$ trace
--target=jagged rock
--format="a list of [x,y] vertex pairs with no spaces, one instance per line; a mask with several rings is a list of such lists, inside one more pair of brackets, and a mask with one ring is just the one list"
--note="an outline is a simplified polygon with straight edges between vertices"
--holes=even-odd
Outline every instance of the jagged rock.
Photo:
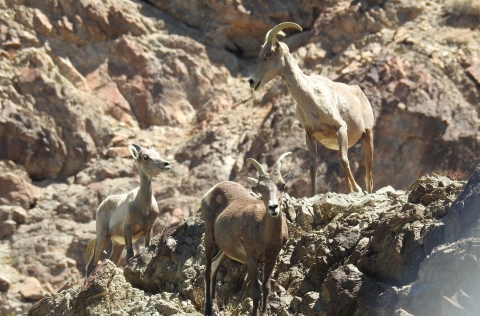
[[24,282],[20,290],[20,294],[27,300],[37,300],[41,299],[44,295],[44,291],[40,283],[37,278],[32,277],[28,277]]
[[[452,181],[470,173],[479,156],[479,94],[476,67],[480,49],[480,37],[474,0],[458,5],[459,1],[283,1],[234,1],[221,4],[208,0],[185,4],[169,1],[24,1],[0,0],[0,163],[4,181],[0,181],[0,205],[0,219],[12,234],[0,243],[1,272],[11,280],[11,289],[0,296],[0,314],[23,314],[31,305],[17,291],[27,276],[36,277],[48,293],[58,291],[66,283],[83,284],[84,249],[95,233],[94,216],[98,203],[109,194],[124,193],[138,185],[135,167],[124,148],[131,143],[154,146],[172,162],[173,169],[169,176],[155,179],[154,194],[163,213],[153,228],[156,233],[172,222],[196,214],[201,196],[217,182],[229,179],[244,184],[243,177],[257,171],[244,161],[251,157],[268,166],[284,151],[294,152],[284,164],[285,171],[295,169],[297,175],[287,192],[292,198],[285,202],[291,238],[279,258],[270,311],[277,314],[310,313],[327,309],[319,289],[330,272],[348,264],[359,266],[368,258],[387,256],[393,266],[390,272],[378,260],[374,273],[358,268],[367,277],[397,280],[397,286],[381,294],[385,298],[415,279],[416,266],[402,276],[400,270],[418,262],[446,233],[454,243],[466,228],[470,239],[480,233],[476,226],[468,227],[469,217],[450,216],[450,207],[464,182]],[[302,25],[304,33],[287,29],[285,40],[303,72],[361,86],[374,108],[376,120],[375,130],[374,193],[346,195],[326,192],[345,192],[345,180],[335,152],[319,148],[318,188],[322,194],[309,198],[309,157],[305,146],[304,131],[295,116],[295,103],[282,80],[273,80],[264,90],[251,92],[246,81],[268,28],[288,19]],[[248,313],[251,303],[244,280],[244,266],[229,261],[221,271],[219,286],[223,312],[237,315]],[[183,289],[183,294],[193,298],[196,309],[203,303],[202,270],[195,262],[185,275],[197,275],[195,282],[187,281],[185,287],[174,283],[184,273],[171,268],[168,287]],[[363,186],[363,149],[358,143],[349,149],[350,166],[358,183]],[[453,310],[467,301],[460,291],[440,303]],[[435,173],[447,175],[449,179],[421,180],[425,193],[418,187],[407,188],[416,178]],[[378,314],[411,313],[410,309],[394,305],[395,295]],[[54,310],[55,299],[67,310],[69,299],[52,296],[47,311]],[[184,259],[174,252],[161,260]],[[419,257],[404,258],[421,248]],[[167,239],[184,243],[181,235]],[[13,206],[23,208],[22,212],[11,211]],[[141,239],[134,250],[143,248]]]
[[1,292],[5,292],[8,291],[11,285],[11,281],[6,277],[0,274],[0,290]]
[[[416,205],[407,202],[408,193],[398,194],[387,187],[365,199],[354,200],[351,195],[337,195],[344,201],[343,210],[332,219],[305,231],[305,225],[302,221],[289,222],[290,230],[304,232],[289,239],[279,257],[277,267],[272,276],[273,284],[271,311],[280,314],[301,313],[305,315],[316,315],[320,314],[335,315],[358,313],[365,314],[382,312],[387,313],[414,312],[411,296],[427,277],[440,277],[437,271],[425,267],[438,267],[436,260],[447,259],[435,253],[445,253],[441,245],[446,235],[432,235],[436,231],[447,231],[449,211],[445,217],[427,219],[418,215]],[[154,238],[151,247],[144,249],[130,261],[124,272],[126,280],[142,290],[155,293],[176,293],[178,299],[187,301],[198,312],[203,308],[203,279],[204,259],[202,237],[204,231],[202,218],[196,216],[171,225],[159,236]],[[221,310],[228,315],[238,315],[249,311],[250,306],[241,302],[249,302],[248,289],[245,266],[230,260],[219,270],[217,292]],[[420,181],[440,193],[439,201],[444,203],[458,194],[463,184],[440,177],[429,177]],[[473,264],[464,268],[465,274],[478,268],[476,261],[468,261],[475,248],[460,241],[462,249],[451,253],[450,258]],[[297,200],[289,197],[287,203],[298,214],[306,207],[313,208],[308,199]],[[443,304],[445,311],[460,300],[469,306],[470,302],[460,297],[467,297],[460,292],[449,297]],[[88,279],[99,283],[104,278],[109,279],[115,269],[109,268],[112,273],[100,270]],[[380,256],[389,262],[387,270],[371,259]],[[314,201],[320,210],[332,205],[328,199]],[[381,214],[371,215],[380,212],[374,206],[388,202],[390,209],[380,209]],[[429,281],[433,284],[450,284],[455,288],[451,281]],[[468,187],[460,196],[478,196],[473,193],[469,195]],[[427,214],[434,205],[429,205],[422,212]],[[464,256],[455,254],[470,248]],[[105,293],[104,286],[99,289],[93,292]],[[367,222],[360,228],[360,220]],[[97,305],[98,310],[108,307]],[[447,277],[457,277],[454,272]],[[415,248],[420,244],[425,248]],[[422,225],[428,228],[419,230]],[[409,280],[418,280],[410,284]],[[379,217],[384,218],[380,224]],[[441,193],[448,190],[449,194]]]
[[16,229],[16,223],[12,220],[7,220],[5,221],[1,221],[0,224],[0,240],[10,237],[15,231]]
[[166,293],[152,295],[134,288],[125,279],[122,274],[110,260],[103,260],[97,267],[89,277],[83,287],[74,287],[64,290],[57,294],[48,294],[40,301],[32,307],[28,314],[32,316],[38,315],[53,314],[61,316],[65,316],[69,315],[73,312],[77,315],[112,315],[117,313],[143,315],[202,315],[194,309],[190,302],[179,299],[177,295]]
[[[365,199],[362,194],[352,195],[337,194],[336,201],[341,200],[342,210],[332,219],[310,226],[301,221],[288,221],[289,230],[302,233],[291,236],[280,255],[273,275],[272,300],[269,310],[282,315],[300,313],[307,315],[338,315],[358,313],[362,315],[384,313],[416,313],[418,306],[413,304],[414,293],[422,293],[433,284],[452,294],[443,299],[433,292],[429,297],[438,303],[424,304],[424,311],[430,310],[428,306],[440,306],[438,302],[443,302],[443,311],[449,311],[457,305],[470,310],[476,306],[466,293],[470,285],[462,287],[463,292],[459,292],[459,284],[466,282],[467,276],[480,267],[477,261],[476,241],[458,240],[455,246],[441,245],[447,239],[451,216],[459,216],[450,212],[463,198],[469,208],[457,218],[462,219],[479,212],[470,213],[471,202],[478,198],[476,187],[480,182],[475,172],[462,193],[458,195],[465,182],[456,182],[440,176],[422,178],[420,182],[438,192],[439,200],[447,209],[446,216],[439,218],[419,216],[439,207],[432,204],[426,206],[408,203],[408,191],[400,194],[390,188],[383,189]],[[204,224],[200,214],[168,226],[161,235],[154,238],[150,247],[142,249],[128,264],[124,271],[125,279],[135,287],[151,293],[174,293],[176,299],[187,302],[184,306],[170,313],[199,313],[203,307],[203,274],[205,261],[203,247]],[[237,315],[248,313],[251,301],[249,297],[245,266],[228,259],[218,273],[217,296],[222,314]],[[88,297],[98,295],[110,295],[107,289],[119,273],[111,263],[104,261],[101,267],[92,274],[78,296],[77,302],[86,302]],[[330,199],[296,199],[289,197],[286,202],[293,212],[300,214],[304,208],[313,209],[312,201],[319,210],[328,210],[332,204]],[[77,311],[88,310],[95,315],[110,308],[110,299],[81,304]],[[455,272],[446,274],[440,273],[434,268],[444,263],[464,271],[461,277]],[[450,209],[448,201],[456,195],[457,200]],[[383,203],[388,204],[389,208],[375,208]],[[459,264],[451,264],[449,260],[458,260]],[[449,278],[457,278],[456,283],[452,283]],[[56,300],[55,296],[49,296],[49,301]],[[148,304],[137,307],[142,311]],[[476,284],[474,277],[468,284]],[[423,294],[420,299],[428,299]],[[464,226],[461,231],[468,231]],[[452,291],[442,284],[447,284]]]
[[21,168],[17,167],[17,165],[11,161],[0,161],[0,200],[3,204],[10,205],[19,205],[25,209],[29,209],[42,199],[43,193],[41,189],[32,184],[32,182],[27,173]]
[[467,71],[475,80],[479,85],[480,83],[480,59],[477,58],[477,59],[472,60],[471,66],[467,69]]

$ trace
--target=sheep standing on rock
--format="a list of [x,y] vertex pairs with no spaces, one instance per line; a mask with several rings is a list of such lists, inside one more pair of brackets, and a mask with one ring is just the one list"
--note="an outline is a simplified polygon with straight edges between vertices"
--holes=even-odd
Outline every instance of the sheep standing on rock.
[[365,179],[367,191],[371,193],[373,188],[372,173],[371,169],[373,160],[373,135],[374,117],[371,105],[362,91],[359,87],[336,82],[320,75],[308,76],[302,72],[285,43],[279,42],[276,36],[286,34],[281,30],[287,27],[291,27],[303,30],[300,26],[291,22],[285,22],[274,27],[267,33],[256,65],[253,72],[248,81],[252,90],[258,90],[275,77],[280,76],[286,84],[290,93],[297,103],[296,115],[306,131],[306,141],[310,157],[311,191],[312,196],[316,194],[317,153],[317,142],[330,149],[337,150],[340,164],[346,178],[346,187],[348,192],[361,191],[360,187],[355,181],[350,168],[347,153],[348,149],[361,139],[364,148],[366,172]]
[[285,189],[285,183],[293,178],[293,171],[283,177],[280,172],[281,164],[284,158],[292,153],[288,152],[282,155],[275,164],[270,174],[264,171],[263,167],[255,160],[251,158],[246,160],[255,166],[259,173],[259,180],[246,177],[247,182],[261,191],[262,200],[254,198],[242,185],[234,182],[226,181],[217,184],[204,195],[201,204],[201,210],[205,220],[205,236],[204,240],[206,257],[205,280],[205,298],[204,315],[212,315],[218,311],[215,295],[216,275],[222,263],[229,258],[247,264],[253,302],[253,309],[251,315],[257,315],[261,292],[258,277],[258,265],[263,263],[263,278],[262,282],[263,298],[262,315],[267,315],[268,299],[270,288],[270,276],[276,263],[277,257],[282,247],[288,238],[288,228],[282,212],[283,193]]
[[143,148],[134,144],[128,147],[128,148],[136,163],[140,174],[140,187],[136,188],[125,194],[108,196],[100,205],[97,210],[96,217],[96,231],[97,237],[91,240],[87,248],[86,255],[86,277],[92,272],[98,263],[104,250],[111,239],[112,243],[112,249],[110,260],[117,264],[121,257],[124,248],[127,247],[127,261],[134,255],[132,243],[142,236],[145,236],[145,247],[149,246],[152,233],[152,227],[159,214],[158,205],[152,193],[152,178],[162,172],[169,171],[171,167],[168,161],[162,159],[157,151],[151,147],[147,148]]

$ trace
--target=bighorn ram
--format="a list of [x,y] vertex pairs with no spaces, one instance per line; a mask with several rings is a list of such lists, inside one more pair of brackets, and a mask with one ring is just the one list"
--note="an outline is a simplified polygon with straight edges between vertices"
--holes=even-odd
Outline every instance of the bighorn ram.
[[[216,275],[221,264],[229,257],[237,261],[247,264],[253,300],[253,309],[251,315],[257,315],[261,293],[259,286],[257,265],[263,263],[264,265],[262,286],[263,296],[262,315],[267,315],[267,305],[270,288],[270,276],[281,248],[288,238],[288,229],[282,213],[282,201],[285,184],[293,178],[294,172],[292,171],[285,176],[285,181],[280,172],[281,164],[284,158],[292,153],[288,152],[283,154],[274,165],[269,175],[256,160],[250,158],[246,160],[254,165],[259,173],[259,180],[245,177],[247,182],[261,191],[262,200],[255,199],[243,186],[234,182],[227,181],[217,184],[204,195],[201,204],[201,208],[205,221],[205,238],[204,238],[206,257],[205,284],[205,300],[204,315],[212,315],[213,311],[218,311],[215,296]],[[217,248],[219,252],[213,257]]]
[[128,148],[136,163],[140,174],[140,187],[136,188],[125,194],[108,196],[100,205],[97,210],[96,217],[96,238],[92,239],[88,245],[86,252],[86,273],[87,277],[91,273],[98,263],[105,248],[110,240],[112,241],[112,249],[110,260],[117,264],[126,245],[127,249],[127,261],[134,255],[132,244],[135,241],[141,236],[145,235],[145,247],[149,246],[153,225],[159,213],[158,205],[152,194],[152,178],[162,172],[169,171],[171,167],[168,161],[162,159],[157,151],[151,147],[147,148],[143,148],[134,144],[128,147]]
[[317,142],[330,149],[337,150],[341,168],[345,174],[347,191],[362,191],[355,181],[350,168],[347,153],[348,149],[361,139],[364,147],[366,170],[365,178],[367,191],[372,192],[373,184],[371,167],[373,160],[373,133],[374,117],[371,105],[366,97],[359,87],[331,81],[321,75],[308,76],[303,73],[290,53],[287,45],[276,38],[277,34],[286,35],[281,30],[287,27],[291,27],[303,30],[300,26],[291,22],[285,22],[274,27],[267,33],[256,65],[253,72],[248,81],[252,90],[258,90],[275,77],[280,76],[286,84],[290,93],[297,103],[296,115],[306,131],[306,141],[310,157],[311,189],[311,195],[316,194],[317,152]]

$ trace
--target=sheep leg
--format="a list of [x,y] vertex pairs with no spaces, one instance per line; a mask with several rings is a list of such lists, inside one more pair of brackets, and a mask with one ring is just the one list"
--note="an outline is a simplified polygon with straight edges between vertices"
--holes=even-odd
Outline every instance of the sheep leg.
[[268,314],[268,296],[270,292],[270,286],[271,288],[270,280],[270,276],[272,272],[276,262],[276,260],[273,260],[273,261],[265,263],[264,268],[263,274],[262,289],[263,294],[262,307],[262,316],[267,316]]
[[212,308],[213,310],[218,312],[218,307],[216,297],[216,290],[215,292],[216,284],[216,279],[218,271],[220,267],[228,258],[224,253],[224,252],[220,250],[216,256],[214,258],[211,267],[212,271],[211,272],[211,280],[210,285],[211,289],[210,290],[212,301]]
[[247,258],[247,265],[250,284],[251,289],[251,293],[253,301],[253,308],[251,314],[251,316],[257,316],[258,314],[258,309],[261,293],[258,277],[258,266],[256,258],[251,257]]
[[93,238],[88,244],[86,250],[85,257],[85,261],[87,265],[89,264],[93,256],[94,251],[96,242],[96,238]]
[[124,227],[125,240],[125,244],[127,251],[127,256],[126,254],[127,263],[134,255],[132,238],[132,227],[129,225],[125,224]]
[[92,257],[90,261],[87,266],[87,277],[94,270],[101,258],[102,254],[106,247],[109,241],[109,239],[107,235],[97,235],[94,252]]
[[350,168],[348,158],[348,142],[347,127],[345,123],[339,127],[337,131],[338,142],[339,144],[338,158],[342,169],[345,175],[347,192],[349,193],[354,191],[361,192],[361,189],[355,181]]
[[367,191],[372,194],[373,188],[372,168],[373,158],[373,151],[374,153],[373,144],[373,131],[370,129],[366,129],[361,138],[364,150],[365,162],[366,169],[365,180]]
[[316,139],[306,131],[306,142],[310,158],[310,165],[311,187],[311,196],[315,195],[317,191],[316,181],[317,167],[317,146]]
[[145,248],[149,247],[150,246],[150,242],[153,231],[153,226],[148,230],[147,231],[144,237],[144,244]]
[[[205,225],[205,233],[204,242],[205,248],[206,264],[204,277],[205,287],[205,296],[204,315],[213,315],[212,306],[212,292],[211,275],[212,261],[215,249],[214,236],[213,228],[211,226],[206,220]],[[205,210],[202,209],[202,213],[206,214]]]
[[111,258],[109,259],[117,265],[120,260],[122,253],[125,247],[125,245],[120,244],[112,240],[112,252],[110,257]]

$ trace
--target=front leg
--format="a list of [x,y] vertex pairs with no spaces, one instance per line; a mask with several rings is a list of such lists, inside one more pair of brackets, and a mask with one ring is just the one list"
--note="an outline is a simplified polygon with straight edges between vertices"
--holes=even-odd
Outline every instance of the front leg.
[[316,139],[306,131],[306,142],[310,158],[310,164],[311,186],[311,196],[315,195],[317,191],[316,181],[317,165],[317,146]]
[[250,281],[251,293],[253,301],[253,308],[251,314],[251,316],[257,316],[258,314],[258,310],[259,302],[261,294],[258,277],[258,271],[257,262],[256,258],[253,258],[249,257],[251,258],[247,258],[247,264],[249,280]]
[[134,255],[133,249],[132,234],[132,226],[125,224],[124,227],[125,239],[125,243],[127,251],[127,256],[126,254],[127,263]]
[[268,296],[270,292],[270,277],[276,262],[276,260],[271,261],[273,262],[268,262],[264,264],[263,278],[262,285],[263,295],[262,316],[267,316],[268,314]]

